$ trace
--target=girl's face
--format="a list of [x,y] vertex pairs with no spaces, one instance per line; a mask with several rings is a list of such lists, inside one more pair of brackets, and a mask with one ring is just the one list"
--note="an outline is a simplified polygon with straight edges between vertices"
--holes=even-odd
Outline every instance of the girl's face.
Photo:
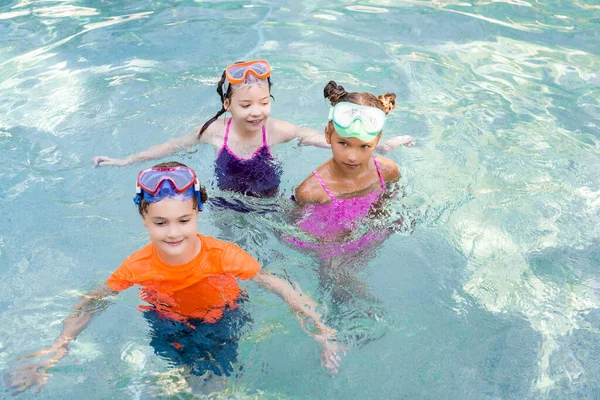
[[224,104],[226,110],[231,113],[233,120],[238,126],[250,131],[260,131],[270,114],[271,110],[270,94],[268,84],[258,84],[235,89],[232,95],[231,99],[225,99]]
[[184,264],[192,260],[198,254],[197,243],[197,233],[198,211],[193,208],[193,199],[183,201],[171,198],[166,198],[158,202],[148,205],[147,213],[143,217],[143,222],[148,231],[151,241],[156,247],[160,258],[166,263],[172,265],[179,265]]
[[334,161],[346,172],[350,174],[357,173],[361,171],[368,166],[368,164],[379,141],[380,136],[369,142],[365,142],[355,138],[349,138],[343,137],[338,134],[330,123],[326,129],[326,137],[327,143],[331,145]]

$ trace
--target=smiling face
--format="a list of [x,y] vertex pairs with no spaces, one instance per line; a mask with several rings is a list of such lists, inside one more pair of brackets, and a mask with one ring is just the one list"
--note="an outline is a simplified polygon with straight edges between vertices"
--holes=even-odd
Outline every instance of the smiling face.
[[192,260],[199,252],[199,241],[197,234],[198,210],[194,208],[192,199],[186,200],[178,200],[171,198],[166,198],[158,202],[150,204],[146,212],[143,217],[143,222],[149,234],[151,242],[155,245],[160,258],[166,263],[172,265],[179,265],[184,264]]
[[232,92],[231,99],[225,99],[224,104],[225,109],[231,113],[234,122],[239,127],[249,131],[257,131],[261,130],[271,111],[271,102],[269,88],[267,83],[259,83],[248,86],[244,86],[237,88]]
[[351,174],[358,173],[368,166],[368,164],[379,141],[380,135],[370,142],[365,142],[355,138],[348,138],[340,136],[333,127],[332,123],[328,123],[326,130],[326,137],[327,143],[331,145],[334,162],[345,172]]

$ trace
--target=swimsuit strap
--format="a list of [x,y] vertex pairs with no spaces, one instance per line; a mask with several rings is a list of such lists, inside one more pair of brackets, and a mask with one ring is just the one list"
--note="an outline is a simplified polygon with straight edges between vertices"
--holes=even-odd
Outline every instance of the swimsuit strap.
[[381,173],[380,166],[375,156],[373,156],[373,158],[377,171],[382,189],[385,189],[385,182],[383,178]]
[[269,149],[269,147],[267,143],[266,132],[266,124],[263,124],[262,128],[263,146]]
[[318,173],[317,170],[314,170],[313,173],[318,180],[321,185],[328,195],[334,200],[336,200],[336,198],[330,190],[326,185],[321,177]]
[[224,148],[227,144],[228,136],[232,119],[233,118],[229,118],[227,122],[225,131],[224,138],[223,146]]

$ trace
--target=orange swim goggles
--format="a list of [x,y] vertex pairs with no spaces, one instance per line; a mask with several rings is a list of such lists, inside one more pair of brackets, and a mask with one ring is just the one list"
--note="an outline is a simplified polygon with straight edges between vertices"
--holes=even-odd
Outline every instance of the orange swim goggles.
[[223,95],[225,98],[231,84],[240,84],[244,82],[248,74],[250,73],[259,79],[269,79],[271,74],[271,68],[269,64],[266,60],[254,60],[250,61],[233,64],[226,68],[225,72],[226,78],[225,82],[223,84]]

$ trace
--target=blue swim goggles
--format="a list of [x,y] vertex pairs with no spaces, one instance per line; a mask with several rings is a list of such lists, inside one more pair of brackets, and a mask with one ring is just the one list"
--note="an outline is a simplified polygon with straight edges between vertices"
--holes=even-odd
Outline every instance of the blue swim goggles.
[[385,113],[380,109],[375,107],[363,106],[348,102],[340,102],[330,109],[329,120],[333,122],[336,131],[340,136],[350,138],[354,137],[365,142],[372,142],[382,130],[385,123]]
[[190,168],[183,166],[177,166],[173,167],[154,167],[143,170],[139,173],[136,186],[136,195],[133,202],[138,205],[143,197],[149,203],[155,203],[165,198],[174,198],[184,200],[197,196],[199,212],[203,210],[203,204],[201,199],[200,186],[198,179],[194,171]]

